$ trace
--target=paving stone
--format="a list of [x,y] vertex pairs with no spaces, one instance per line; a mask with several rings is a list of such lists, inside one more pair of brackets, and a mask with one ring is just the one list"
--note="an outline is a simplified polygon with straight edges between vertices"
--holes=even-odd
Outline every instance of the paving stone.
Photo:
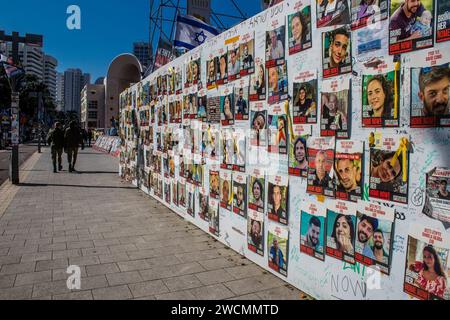
[[82,301],[89,300],[93,300],[93,296],[91,291],[83,291],[79,292],[75,292],[64,294],[57,295],[53,296],[53,300],[84,300]]
[[108,282],[110,286],[114,286],[118,285],[135,283],[143,281],[143,280],[138,271],[132,271],[128,272],[124,272],[109,274],[106,275]]
[[62,268],[66,268],[69,266],[68,259],[66,258],[60,258],[62,259],[48,260],[40,261],[36,262],[36,271],[42,271],[55,269]]
[[11,264],[3,265],[1,268],[0,275],[14,274],[31,272],[35,270],[36,262],[25,262],[23,263]]
[[52,273],[49,269],[49,271],[34,272],[28,273],[17,274],[16,279],[14,285],[15,287],[21,286],[39,283],[48,282],[52,280]]
[[137,283],[133,284],[129,284],[129,287],[132,293],[135,298],[160,294],[169,292],[169,290],[162,280],[157,280],[155,281],[150,281]]
[[0,290],[0,300],[17,300],[30,299],[32,295],[33,286],[29,285],[28,286],[16,287],[4,289]]
[[3,289],[13,287],[16,276],[17,275],[13,274],[11,275],[0,275],[0,289]]
[[202,300],[221,300],[233,297],[235,296],[233,292],[232,292],[222,284],[213,284],[215,285],[211,285],[192,289],[188,290],[195,296],[199,299]]
[[224,269],[217,269],[219,270],[215,270],[199,273],[197,273],[196,276],[202,283],[202,284],[207,285],[217,284],[219,283],[231,281],[235,279],[235,278]]
[[291,286],[287,285],[283,286],[266,290],[259,292],[255,293],[263,300],[299,300],[302,298],[303,294],[296,289]]
[[202,286],[202,284],[198,278],[193,275],[186,275],[182,276],[165,279],[163,279],[163,280],[166,285],[170,290],[171,291],[176,291],[189,289],[198,287]]
[[205,269],[210,270],[232,267],[236,266],[236,264],[234,260],[230,258],[222,257],[220,258],[212,259],[208,260],[198,261]]
[[238,266],[234,267],[226,268],[226,271],[236,279],[240,279],[264,274],[265,271],[261,268],[256,265],[252,264],[253,265]]
[[92,290],[92,293],[94,300],[122,300],[129,299],[133,298],[133,297],[128,286],[124,285],[122,286],[118,286],[98,289]]
[[91,276],[99,275],[103,275],[111,273],[116,273],[120,272],[120,271],[116,263],[109,263],[107,264],[102,264],[86,266],[86,270],[88,275]]
[[242,295],[250,293],[254,293],[273,288],[281,286],[285,283],[271,275],[267,275],[259,276],[237,280],[232,281],[224,283],[224,285],[237,295]]
[[174,301],[183,300],[196,300],[198,299],[193,293],[188,290],[171,292],[168,293],[155,295],[155,299],[158,300],[170,300]]
[[125,272],[127,271],[142,270],[150,268],[151,265],[145,260],[137,260],[133,261],[129,261],[119,262],[117,264],[120,269],[120,271]]
[[68,289],[66,280],[58,280],[60,281],[55,281],[44,283],[35,284],[33,287],[33,291],[32,298],[37,298],[39,297],[51,295],[66,294],[71,292],[72,291]]

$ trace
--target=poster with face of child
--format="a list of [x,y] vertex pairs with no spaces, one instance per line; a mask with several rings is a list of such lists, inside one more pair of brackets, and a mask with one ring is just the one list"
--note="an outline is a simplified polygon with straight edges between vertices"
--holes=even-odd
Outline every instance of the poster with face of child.
[[364,144],[362,141],[342,140],[336,141],[335,165],[336,180],[335,178],[336,186],[336,198],[343,200],[357,202],[362,196],[362,190],[364,185],[363,180],[364,174]]
[[258,147],[267,147],[267,108],[266,103],[262,102],[256,102],[251,104],[251,112],[250,117],[251,121],[250,128],[251,129],[250,136],[250,142],[251,146]]
[[420,300],[450,300],[450,280],[449,282],[450,262],[450,238],[448,234],[439,229],[436,229],[414,223],[412,223],[409,232],[405,267],[404,292]]
[[240,75],[242,77],[246,76],[255,72],[255,65],[254,32],[247,33],[242,35],[239,49],[240,59],[240,64],[241,68]]
[[209,172],[209,188],[210,186],[209,194],[211,198],[220,199],[220,188],[219,179],[220,181],[218,168],[214,166],[212,166]]
[[249,209],[262,213],[266,212],[265,211],[265,192],[266,188],[265,183],[265,176],[263,172],[259,169],[254,169],[252,173],[249,178],[248,193],[249,195],[248,199],[249,203],[248,205]]
[[392,59],[377,58],[377,60],[372,60],[364,63],[362,74],[362,127],[399,127],[400,81],[400,63],[394,63]]
[[307,144],[307,140],[311,133],[311,127],[306,127],[303,125],[293,125],[292,131],[294,135],[290,140],[289,153],[289,166],[288,171],[289,175],[307,178],[308,167]]
[[318,195],[323,195],[334,198],[335,194],[334,177],[334,172],[333,167],[335,155],[335,138],[309,137],[307,141],[307,150],[309,166],[308,167],[307,190],[308,193]]
[[316,0],[317,8],[317,28],[336,25],[341,24],[350,24],[350,12],[348,0]]
[[288,36],[288,40],[289,54],[291,55],[302,51],[308,49],[312,47],[312,37],[311,14],[311,5],[305,5],[300,1],[294,4],[294,8],[295,12],[287,16]]
[[327,234],[326,239],[326,253],[327,255],[337,259],[342,260],[348,263],[354,264],[355,260],[354,256],[355,252],[355,241],[356,215],[355,217],[356,209],[356,204],[350,202],[339,200],[332,201],[331,207],[327,209],[327,226],[326,230]]
[[317,75],[316,71],[303,71],[294,76],[293,89],[293,124],[307,124],[317,123],[317,91]]
[[337,28],[333,30],[322,33],[322,47],[323,49],[322,54],[323,78],[327,78],[351,72],[352,71],[351,40],[351,34],[350,27],[346,25]]
[[450,0],[440,0],[442,1],[437,1],[437,27],[436,42],[440,42],[449,41],[450,39]]
[[288,226],[289,212],[288,204],[289,194],[289,177],[284,175],[283,176],[275,175],[270,175],[268,178],[268,216],[269,220],[275,221]]
[[302,201],[300,227],[300,252],[313,257],[322,261],[325,259],[325,253],[324,249],[325,245],[326,213],[326,209],[323,204],[312,200]]
[[268,257],[268,264],[270,268],[283,275],[287,276],[288,263],[289,245],[289,228],[285,226],[281,226],[277,224],[273,223],[268,223],[268,237],[267,241]]
[[247,221],[247,245],[249,250],[258,254],[264,257],[264,217],[263,213],[259,212],[249,209]]
[[378,21],[384,20],[388,18],[389,0],[351,0],[351,26],[352,30],[354,30],[365,27]]
[[423,209],[423,213],[442,222],[446,229],[450,228],[450,169],[442,167],[436,167],[426,174],[426,194],[425,205]]
[[393,55],[431,47],[433,46],[434,34],[434,0],[424,0],[420,1],[414,0],[390,0],[390,7],[389,36],[389,54]]
[[350,138],[351,128],[350,121],[351,123],[351,95],[350,97],[351,80],[349,76],[342,77],[330,80],[325,80],[322,82],[321,107],[321,117],[320,121],[321,125],[321,129],[320,136],[334,136],[338,139],[346,139]]
[[450,127],[450,105],[449,101],[450,79],[450,52],[447,50],[434,49],[416,53],[411,59],[410,66],[411,91],[410,96],[411,113],[410,126],[414,128],[417,127]]
[[391,135],[385,135],[377,139],[374,147],[370,151],[370,173],[369,196],[373,198],[400,203],[407,204],[408,200],[409,170],[409,148],[406,137]]
[[214,235],[218,237],[219,235],[219,201],[215,199],[211,198],[209,200],[208,214],[209,226],[209,232]]
[[245,218],[247,217],[247,175],[237,173],[233,175],[233,212]]
[[388,275],[390,274],[394,236],[395,209],[372,202],[359,200],[357,204],[357,208],[356,215],[357,219],[355,235],[355,260],[367,266],[373,266],[381,272]]

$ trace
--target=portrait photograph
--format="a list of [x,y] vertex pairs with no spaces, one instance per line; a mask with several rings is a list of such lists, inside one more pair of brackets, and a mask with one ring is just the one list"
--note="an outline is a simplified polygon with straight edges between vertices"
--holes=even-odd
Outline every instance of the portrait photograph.
[[323,78],[327,78],[336,76],[342,74],[350,73],[352,70],[352,59],[351,36],[351,31],[349,26],[344,26],[334,30],[322,33],[322,60]]
[[287,277],[288,262],[289,246],[289,230],[287,227],[281,226],[274,224],[268,224],[267,251],[268,249],[268,264],[270,268],[279,273]]
[[247,221],[247,245],[249,250],[262,256],[264,256],[264,217],[263,213],[258,212],[251,210],[249,210]]
[[303,51],[312,47],[312,39],[311,16],[311,6],[305,6],[302,10],[290,15],[289,14],[287,18],[288,26],[288,46],[290,55]]
[[294,82],[293,85],[293,124],[312,124],[317,123],[317,114],[318,110],[317,105],[317,96],[318,92],[317,87],[317,79],[313,79],[303,82]]

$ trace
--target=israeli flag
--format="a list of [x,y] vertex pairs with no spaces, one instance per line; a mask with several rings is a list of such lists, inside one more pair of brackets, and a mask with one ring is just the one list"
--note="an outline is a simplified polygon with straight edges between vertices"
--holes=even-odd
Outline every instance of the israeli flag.
[[192,16],[188,15],[184,16],[177,16],[176,34],[175,37],[174,46],[186,48],[190,50],[204,43],[208,38],[212,38],[220,33],[215,29],[215,28]]

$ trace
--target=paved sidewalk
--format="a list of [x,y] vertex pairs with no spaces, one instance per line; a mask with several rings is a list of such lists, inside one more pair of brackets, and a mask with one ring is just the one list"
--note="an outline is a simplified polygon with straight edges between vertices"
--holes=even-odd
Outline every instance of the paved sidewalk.
[[[21,186],[17,188],[6,183],[0,188],[0,263],[0,299],[174,299],[297,299],[306,298],[304,294],[225,246],[162,205],[120,180],[117,174],[117,160],[89,149],[82,151],[76,167],[79,173],[68,174],[66,160],[63,173],[53,174],[48,148],[42,155],[36,154],[25,163]],[[66,268],[70,265],[81,266],[81,290],[68,290],[66,283],[68,276]]]

